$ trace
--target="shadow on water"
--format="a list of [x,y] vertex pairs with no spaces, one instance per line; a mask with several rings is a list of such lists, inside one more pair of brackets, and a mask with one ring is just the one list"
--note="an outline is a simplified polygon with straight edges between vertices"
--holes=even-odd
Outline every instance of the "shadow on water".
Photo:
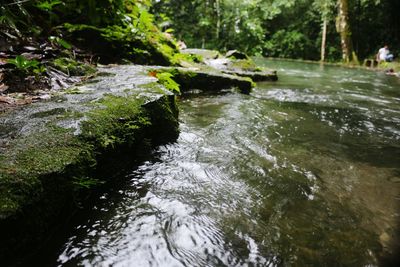
[[[142,177],[144,174],[137,162],[144,162],[148,164],[157,162],[157,156],[155,150],[151,153],[137,153],[130,159],[124,159],[132,164],[128,169],[121,169],[118,174],[112,175],[113,179],[108,179],[107,183],[98,187],[95,191],[91,191],[87,196],[80,196],[84,203],[76,203],[77,209],[73,210],[70,216],[65,216],[65,221],[61,224],[52,232],[50,232],[48,238],[40,248],[33,249],[34,253],[31,255],[26,255],[15,260],[12,266],[34,266],[51,267],[59,265],[59,256],[63,251],[64,245],[69,243],[72,232],[77,236],[75,241],[80,242],[79,238],[83,238],[97,229],[101,222],[105,222],[116,216],[120,203],[124,203],[128,200],[135,201],[145,196],[150,185],[150,181],[144,181],[139,178],[136,181],[135,176]],[[73,259],[63,266],[78,266],[82,265],[81,259]],[[126,223],[129,218],[125,217],[119,217],[121,224]]]

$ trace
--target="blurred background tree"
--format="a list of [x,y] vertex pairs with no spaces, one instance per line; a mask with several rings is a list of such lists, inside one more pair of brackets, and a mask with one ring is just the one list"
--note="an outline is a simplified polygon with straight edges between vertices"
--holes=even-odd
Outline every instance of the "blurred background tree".
[[[400,0],[356,0],[352,1],[342,0],[241,0],[196,0],[192,1],[176,0],[153,0],[152,11],[156,16],[156,21],[161,25],[166,25],[174,29],[176,37],[185,41],[189,47],[205,48],[222,50],[237,49],[253,54],[260,54],[265,56],[297,58],[316,60],[323,58],[332,61],[345,60],[351,60],[353,55],[363,58],[374,56],[379,47],[387,43],[396,55],[400,50],[400,19],[398,15],[400,8]],[[336,27],[339,20],[345,18],[346,28]],[[342,40],[347,44],[347,51],[343,49]],[[346,14],[341,17],[344,7]]]

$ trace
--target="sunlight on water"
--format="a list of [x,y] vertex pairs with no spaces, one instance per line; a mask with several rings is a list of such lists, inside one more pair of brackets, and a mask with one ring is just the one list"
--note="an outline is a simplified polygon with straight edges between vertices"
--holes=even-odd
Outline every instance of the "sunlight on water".
[[127,175],[128,182],[111,192],[104,193],[82,223],[76,225],[60,252],[57,261],[60,266],[336,266],[375,266],[386,263],[398,252],[400,192],[400,93],[398,81],[377,73],[300,63],[259,61],[279,70],[280,80],[275,83],[260,83],[250,96],[233,93],[214,95],[187,95],[180,98],[181,133],[177,142],[159,148],[155,153],[154,159],[145,163]]

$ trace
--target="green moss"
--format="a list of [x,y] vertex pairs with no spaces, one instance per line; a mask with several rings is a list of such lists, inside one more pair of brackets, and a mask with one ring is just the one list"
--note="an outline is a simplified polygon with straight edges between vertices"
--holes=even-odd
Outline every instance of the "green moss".
[[170,67],[172,68],[168,68],[156,69],[150,70],[149,74],[156,77],[160,77],[162,73],[168,73],[164,75],[169,78],[173,79],[174,82],[178,84],[181,90],[185,90],[189,89],[194,88],[205,90],[218,90],[224,88],[236,87],[240,89],[240,92],[247,94],[250,93],[251,89],[256,85],[251,78],[247,77],[241,77],[234,75],[228,76],[217,70],[212,68],[205,67],[200,69],[201,70],[192,71],[188,69],[178,68]]
[[50,110],[39,112],[37,112],[31,115],[32,118],[43,118],[51,116],[64,114],[66,113],[66,109],[64,108],[55,108]]
[[250,59],[243,59],[239,60],[232,60],[229,67],[234,68],[241,69],[247,71],[260,71],[260,67],[259,67]]
[[71,36],[69,38],[74,40],[80,46],[92,51],[100,56],[100,61],[105,63],[118,62],[122,62],[126,60],[140,64],[173,65],[172,61],[174,56],[178,51],[175,42],[172,38],[167,38],[164,33],[160,32],[152,23],[152,18],[145,10],[141,10],[137,17],[133,17],[132,24],[114,25],[110,25],[104,28],[100,28],[88,25],[77,25],[65,24],[64,27],[69,31]]
[[[146,143],[146,138],[157,144],[177,137],[178,132],[177,109],[174,96],[163,96],[158,100],[145,104],[143,97],[139,98],[135,95],[117,96],[108,95],[95,104],[93,110],[85,114],[86,119],[81,125],[81,135],[75,136],[72,129],[66,129],[50,124],[42,130],[23,137],[18,138],[9,144],[10,149],[0,157],[0,219],[15,214],[22,208],[42,198],[43,194],[50,189],[43,189],[48,182],[43,183],[43,179],[61,179],[65,185],[78,190],[98,185],[102,182],[89,174],[96,168],[99,154],[106,157],[107,153],[113,153],[122,149],[128,151],[139,147],[141,143]],[[42,117],[51,116],[58,114],[63,117],[76,116],[75,112],[70,112],[58,108],[37,113],[33,116]]]
[[149,83],[142,86],[145,89],[150,90],[157,93],[161,94],[165,94],[165,91],[160,87],[160,83],[158,82],[151,82],[153,83]]
[[34,118],[45,118],[52,117],[58,119],[63,119],[74,118],[74,119],[83,117],[84,115],[81,113],[73,110],[69,110],[64,108],[54,108],[45,111],[41,111],[34,113],[29,117]]
[[204,61],[202,56],[200,55],[190,54],[176,53],[172,55],[171,62],[174,64],[172,65],[188,67],[189,66],[194,66],[199,63],[203,63]]
[[136,134],[151,124],[149,119],[141,108],[144,100],[136,98],[134,95],[123,97],[109,95],[102,99],[96,104],[99,107],[87,114],[88,120],[82,123],[82,138],[90,141],[97,147],[104,149],[113,148],[122,144],[133,145],[136,139]]
[[81,76],[88,75],[92,74],[96,72],[96,69],[92,66],[88,64],[82,63],[70,58],[62,57],[63,58],[58,58],[54,60],[49,64],[53,66],[53,67],[69,75],[74,76]]
[[91,148],[89,145],[82,142],[74,136],[71,130],[66,129],[55,126],[50,126],[42,131],[17,139],[9,146],[13,147],[0,160],[0,217],[4,217],[18,210],[21,205],[25,205],[34,201],[43,190],[41,180],[44,175],[55,173],[62,173],[68,166],[77,165],[83,161],[87,163],[93,158],[90,152]]
[[63,93],[68,94],[73,94],[71,95],[78,94],[82,94],[86,93],[84,92],[79,89],[75,87],[71,87],[63,91]]
[[75,163],[79,158],[80,153],[89,148],[75,137],[70,129],[66,129],[53,125],[40,132],[32,134],[24,138],[20,138],[13,146],[13,150],[10,155],[13,160],[12,164],[8,167],[14,167],[15,173],[18,174],[25,174],[36,175],[48,173],[61,170],[67,165]]

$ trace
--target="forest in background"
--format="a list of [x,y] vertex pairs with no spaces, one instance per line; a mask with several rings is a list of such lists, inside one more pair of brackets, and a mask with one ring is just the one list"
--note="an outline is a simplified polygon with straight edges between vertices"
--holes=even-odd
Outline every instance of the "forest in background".
[[[326,59],[330,61],[339,61],[343,58],[340,31],[349,38],[351,48],[360,59],[374,56],[379,48],[387,43],[392,51],[397,55],[400,51],[400,1],[396,0],[244,0],[194,0],[190,1],[182,0],[154,0],[152,9],[160,26],[172,28],[177,38],[184,40],[189,47],[199,47],[222,50],[238,49],[254,55],[256,54],[264,56],[316,60],[320,59],[321,46],[324,21],[326,22]],[[346,18],[349,28],[340,29],[340,12],[343,8],[347,10]]]
[[147,63],[176,64],[179,60],[173,58],[178,51],[173,36],[185,42],[188,47],[214,49],[222,51],[237,49],[252,55],[301,59],[321,60],[321,43],[326,42],[324,58],[329,61],[353,61],[374,56],[379,48],[387,43],[396,57],[400,51],[400,18],[398,14],[400,7],[400,1],[396,0],[191,0],[81,0],[3,0],[0,9],[0,51],[18,51],[18,46],[33,42],[42,43],[46,41],[68,50],[71,44],[100,55],[104,62],[115,62],[122,58],[135,63]]

